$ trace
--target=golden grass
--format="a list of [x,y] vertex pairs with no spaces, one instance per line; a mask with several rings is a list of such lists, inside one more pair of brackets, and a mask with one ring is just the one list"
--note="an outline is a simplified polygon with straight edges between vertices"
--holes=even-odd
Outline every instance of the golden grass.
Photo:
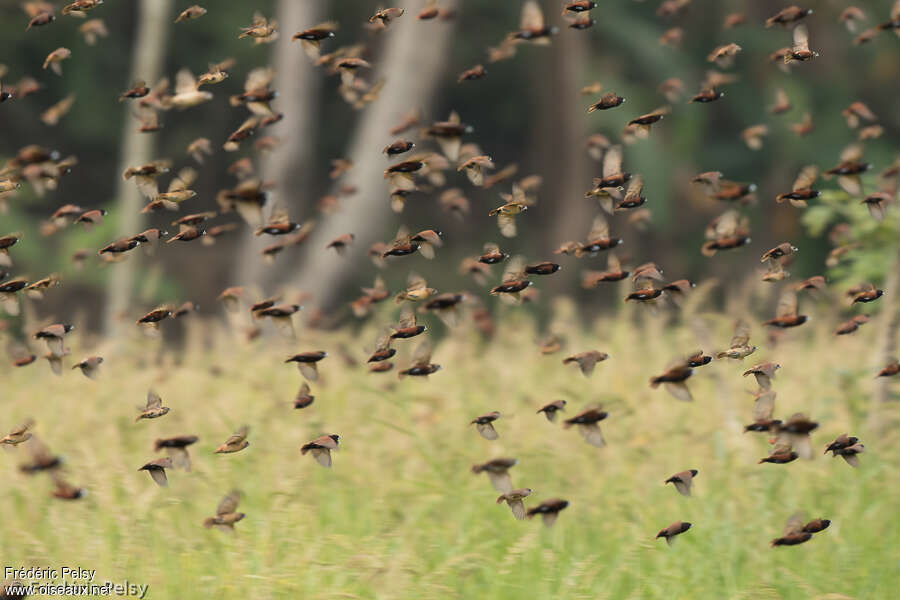
[[[370,373],[345,366],[336,349],[344,344],[358,357],[375,332],[328,334],[302,331],[295,343],[269,338],[245,346],[221,334],[205,352],[196,329],[179,367],[168,354],[159,367],[153,342],[107,355],[101,379],[93,383],[75,372],[52,378],[43,364],[3,373],[3,430],[31,415],[39,435],[67,459],[67,477],[91,492],[82,502],[64,502],[50,498],[50,478],[22,476],[14,466],[26,456],[24,447],[0,454],[5,479],[0,529],[6,566],[79,566],[98,570],[97,578],[150,584],[149,598],[734,598],[893,597],[898,587],[900,470],[894,427],[877,436],[865,429],[872,379],[873,326],[837,340],[821,322],[792,331],[773,349],[756,326],[753,340],[764,348],[743,362],[715,361],[689,380],[696,402],[681,403],[646,383],[674,357],[700,347],[689,326],[662,328],[664,316],[603,320],[585,332],[571,310],[559,311],[552,327],[567,337],[566,352],[599,349],[611,354],[590,379],[559,363],[564,355],[540,356],[533,321],[511,308],[493,342],[484,343],[464,328],[438,344],[433,359],[445,367],[426,382]],[[755,464],[769,452],[765,436],[741,433],[740,425],[750,421],[752,379],[740,377],[744,369],[767,358],[783,363],[775,383],[777,417],[803,410],[822,424],[812,439],[819,452],[834,436],[848,431],[861,437],[868,447],[858,471],[829,456],[782,465]],[[471,464],[500,456],[518,457],[513,483],[536,489],[526,506],[556,495],[572,501],[553,529],[545,529],[539,520],[517,522],[484,477],[471,474]],[[609,446],[599,450],[534,413],[543,402],[567,398],[569,415],[599,401],[611,414],[602,424]],[[192,450],[194,472],[171,471],[169,489],[158,488],[138,467],[151,458],[154,438],[191,433],[201,436]],[[294,412],[290,403],[302,379],[294,366],[281,363],[292,351],[329,349],[311,408]],[[799,509],[833,520],[830,528],[799,548],[769,548],[789,515]],[[236,486],[245,492],[240,509],[248,514],[233,536],[200,526],[226,492]],[[329,471],[299,453],[299,445],[323,433],[339,433],[343,440]],[[172,413],[156,421],[132,422],[149,386],[157,389]],[[251,425],[249,449],[235,455],[213,455],[213,449],[244,423]],[[498,441],[485,441],[466,423],[488,410],[500,410]],[[699,469],[694,498],[683,498],[662,481],[687,467]],[[695,526],[670,547],[653,536],[674,520],[690,520]],[[729,340],[731,323],[721,317],[704,318],[718,348]],[[417,341],[398,343],[401,364]]]

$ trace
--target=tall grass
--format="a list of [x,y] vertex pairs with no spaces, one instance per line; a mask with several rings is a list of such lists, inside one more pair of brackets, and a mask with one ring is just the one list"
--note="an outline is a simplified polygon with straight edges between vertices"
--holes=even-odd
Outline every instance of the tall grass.
[[[900,462],[896,427],[877,437],[864,429],[872,383],[873,327],[836,340],[823,322],[792,330],[773,348],[756,327],[753,340],[763,348],[744,362],[714,361],[689,380],[696,402],[682,403],[646,383],[673,358],[698,348],[690,327],[662,328],[665,317],[623,316],[583,328],[570,312],[559,313],[552,327],[568,340],[563,354],[541,356],[533,321],[511,308],[490,344],[463,328],[436,345],[434,360],[445,367],[426,382],[372,374],[345,364],[337,349],[344,345],[359,359],[375,330],[356,335],[302,332],[295,343],[268,338],[247,345],[195,325],[180,359],[144,340],[106,356],[102,378],[93,383],[74,371],[52,378],[41,364],[3,373],[3,430],[31,415],[43,440],[67,458],[66,476],[91,492],[83,501],[63,502],[50,497],[50,477],[20,475],[15,466],[27,457],[25,446],[0,454],[4,493],[0,497],[2,564],[13,566],[80,566],[98,570],[97,578],[150,584],[150,598],[735,598],[896,597],[900,576],[895,566],[900,554]],[[740,424],[750,422],[752,378],[741,378],[742,370],[766,358],[783,364],[775,383],[777,417],[803,410],[822,424],[813,435],[816,459],[783,465],[756,464],[769,450],[765,435],[741,433]],[[556,495],[572,501],[552,530],[538,520],[516,521],[484,477],[471,474],[470,465],[501,455],[520,459],[512,474],[515,485],[536,489],[526,506]],[[534,413],[541,404],[557,398],[567,398],[569,415],[600,401],[611,415],[602,425],[609,446],[599,450]],[[170,488],[161,489],[136,469],[153,457],[152,440],[190,432],[201,437],[192,449],[194,472],[170,471]],[[329,349],[311,408],[295,412],[290,404],[302,377],[282,360],[292,351]],[[831,527],[800,547],[769,548],[787,518],[798,509],[833,520]],[[200,525],[232,487],[245,492],[240,509],[248,514],[232,536]],[[844,431],[860,436],[868,447],[859,470],[820,454],[826,443]],[[323,433],[343,436],[331,471],[300,455],[299,445]],[[612,356],[588,379],[560,364],[566,351],[605,350]],[[149,386],[157,389],[172,412],[159,420],[132,422]],[[497,442],[484,441],[467,422],[490,409],[502,411]],[[213,455],[213,449],[244,423],[251,425],[249,448],[235,455]],[[672,472],[699,468],[693,498],[683,498],[663,482]],[[676,519],[695,523],[671,548],[653,536]],[[719,347],[731,336],[729,319],[700,317]],[[399,363],[409,359],[415,340],[399,344]],[[892,421],[897,411],[888,405],[882,417]]]

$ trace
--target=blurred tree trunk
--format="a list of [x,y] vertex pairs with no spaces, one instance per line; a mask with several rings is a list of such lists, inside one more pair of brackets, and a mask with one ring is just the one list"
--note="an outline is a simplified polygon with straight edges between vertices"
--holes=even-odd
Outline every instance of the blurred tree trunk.
[[[598,209],[598,204],[583,197],[590,181],[585,141],[591,130],[587,123],[585,102],[578,91],[589,82],[582,80],[589,71],[587,61],[587,36],[580,32],[566,32],[553,40],[552,55],[546,57],[544,68],[535,70],[535,88],[538,92],[538,114],[542,115],[535,145],[540,163],[540,172],[544,177],[543,192],[538,199],[546,204],[541,211],[552,225],[543,229],[545,237],[540,247],[548,250],[557,247],[562,241],[584,237],[594,214]],[[550,290],[569,289],[578,274],[573,271],[561,277],[552,278]]]
[[[274,126],[272,133],[280,138],[282,144],[263,161],[261,173],[263,181],[272,181],[276,184],[273,196],[284,203],[296,221],[303,213],[304,190],[308,189],[309,169],[317,133],[316,104],[322,76],[298,42],[292,41],[291,34],[313,26],[324,19],[323,3],[292,0],[279,0],[277,4],[277,17],[281,34],[275,45],[273,65],[276,75],[274,87],[279,93],[277,108],[285,113],[283,120]],[[265,245],[272,243],[271,239],[264,239],[253,235],[252,231],[246,230],[238,247],[239,255],[236,260],[236,281],[243,285],[263,285],[277,274],[274,269],[262,269],[260,252]]]
[[[900,314],[898,314],[898,303],[896,299],[897,290],[900,289],[900,249],[895,254],[884,287],[886,292],[883,298],[885,304],[878,320],[878,329],[880,336],[873,359],[873,372],[877,373],[892,358],[896,356],[897,348],[896,344],[898,332],[900,328]],[[882,377],[875,380],[873,397],[868,418],[868,428],[875,432],[883,431],[885,427],[883,405],[890,400],[890,392],[891,378]]]
[[[378,99],[365,108],[346,156],[355,164],[340,183],[357,185],[359,192],[342,201],[341,211],[321,222],[305,244],[291,284],[312,294],[317,304],[323,308],[333,304],[341,287],[352,274],[353,265],[364,264],[367,248],[382,237],[387,224],[393,217],[388,200],[388,185],[383,181],[384,155],[379,151],[390,141],[389,130],[412,108],[428,109],[440,80],[454,22],[423,23],[414,18],[419,2],[410,1],[405,3],[407,15],[393,23],[383,35],[387,37],[382,55],[376,61],[378,69],[373,81],[384,78],[385,84]],[[354,233],[356,237],[353,245],[343,257],[324,249],[329,241],[344,233]]]
[[[131,81],[142,79],[151,87],[160,77],[162,72],[173,0],[140,0],[132,58]],[[126,118],[122,137],[120,166],[117,172],[117,237],[127,237],[141,232],[141,196],[133,181],[124,181],[121,175],[127,167],[143,164],[153,159],[154,134],[139,133],[133,119]],[[133,254],[128,260],[112,266],[107,292],[105,331],[107,335],[115,339],[123,322],[122,316],[129,308],[133,291],[137,254]]]

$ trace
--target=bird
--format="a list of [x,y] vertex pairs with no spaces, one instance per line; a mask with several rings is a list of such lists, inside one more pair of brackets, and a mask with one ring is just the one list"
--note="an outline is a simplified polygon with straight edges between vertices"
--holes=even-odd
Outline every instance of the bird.
[[665,539],[668,545],[672,545],[674,543],[676,536],[686,532],[694,525],[689,522],[676,521],[667,527],[659,531],[655,538],[657,539],[661,537]]
[[528,509],[526,513],[526,518],[532,518],[537,515],[541,516],[545,527],[551,527],[555,524],[560,512],[569,506],[569,501],[564,499],[553,498],[545,500],[536,506]]
[[750,325],[746,320],[741,319],[736,322],[734,333],[729,345],[729,349],[716,353],[716,359],[728,358],[742,360],[757,350],[757,347],[749,344],[750,334]]
[[788,289],[783,292],[777,305],[775,318],[766,321],[762,324],[783,329],[799,326],[807,322],[808,316],[798,314],[798,306],[796,293],[792,290]]
[[33,435],[30,430],[34,425],[34,420],[29,420],[24,423],[15,427],[6,435],[2,438],[0,438],[0,444],[8,445],[14,447],[31,439]]
[[680,494],[687,496],[691,496],[691,490],[693,479],[698,473],[698,469],[691,469],[689,470],[679,472],[673,475],[665,481],[665,484],[672,483]]
[[577,426],[584,439],[587,443],[596,447],[604,447],[606,443],[599,425],[600,421],[605,420],[609,414],[598,407],[592,407],[563,422],[563,428],[567,429],[573,426]]
[[301,446],[301,454],[304,455],[309,452],[314,459],[322,466],[328,468],[332,466],[331,450],[338,450],[340,436],[335,434],[328,434],[319,437]]
[[687,401],[692,401],[693,397],[685,382],[689,378],[693,375],[694,369],[687,364],[683,359],[676,359],[670,363],[662,374],[655,376],[650,379],[650,384],[651,388],[655,388],[662,384],[669,393],[678,400]]
[[831,521],[826,519],[817,519],[807,522],[802,512],[793,514],[787,521],[782,536],[771,541],[771,546],[790,546],[802,544],[812,539],[813,534],[824,530],[830,525]]
[[607,360],[609,357],[608,353],[592,350],[572,355],[563,359],[562,364],[577,364],[584,377],[588,377],[592,374],[597,363]]
[[152,389],[147,391],[147,399],[145,407],[141,411],[135,420],[136,423],[144,419],[154,419],[164,416],[169,413],[170,408],[162,405],[162,398]]
[[246,514],[237,511],[242,495],[239,491],[235,490],[224,496],[217,507],[215,516],[205,519],[203,523],[204,527],[208,529],[213,527],[225,531],[234,531],[234,524],[245,518]]
[[307,382],[303,382],[293,402],[294,409],[302,409],[308,407],[313,403],[315,398],[311,393],[309,384]]
[[148,462],[141,467],[138,471],[147,471],[155,483],[162,487],[168,487],[168,482],[167,476],[165,470],[173,467],[173,463],[172,459],[168,457],[164,457]]
[[400,379],[407,376],[420,377],[426,377],[436,372],[441,369],[441,365],[437,364],[431,362],[431,355],[432,351],[430,342],[427,340],[419,344],[414,353],[412,359],[412,365],[406,369],[402,370],[397,374]]
[[298,353],[291,356],[285,360],[285,363],[295,362],[298,369],[303,376],[310,381],[317,381],[319,376],[318,372],[317,363],[326,358],[329,354],[324,351],[317,350]]
[[559,399],[549,403],[541,407],[537,412],[537,414],[543,413],[549,422],[555,422],[557,415],[560,411],[564,411],[567,401],[563,399]]
[[239,452],[249,446],[249,441],[246,439],[249,432],[249,427],[245,425],[236,430],[226,441],[215,450],[215,454],[226,454]]
[[71,367],[73,370],[77,368],[81,370],[84,375],[90,379],[96,379],[99,374],[99,369],[104,360],[102,356],[89,356]]
[[497,411],[493,411],[475,418],[469,423],[477,426],[475,427],[482,437],[488,440],[495,440],[499,438],[499,436],[493,424],[502,415]]
[[771,388],[771,382],[775,377],[776,371],[781,368],[780,364],[769,361],[755,365],[743,373],[743,377],[753,374],[761,390],[767,390]]
[[191,462],[189,453],[187,448],[195,443],[200,439],[195,435],[182,435],[168,438],[160,438],[155,440],[154,445],[154,450],[158,452],[163,449],[172,460],[175,467],[184,469],[186,471],[191,471]]
[[519,462],[514,458],[495,458],[484,463],[473,465],[471,471],[475,474],[486,473],[493,487],[498,491],[504,493],[510,492],[513,488],[511,478],[508,471]]
[[497,498],[496,503],[499,504],[506,502],[513,514],[515,518],[521,520],[526,518],[526,511],[523,500],[534,492],[532,488],[520,488],[511,490],[502,494]]

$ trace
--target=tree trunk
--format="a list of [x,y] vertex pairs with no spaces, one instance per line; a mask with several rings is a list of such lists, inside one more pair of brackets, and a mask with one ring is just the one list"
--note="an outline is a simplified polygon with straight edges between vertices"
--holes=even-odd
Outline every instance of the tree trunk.
[[[262,164],[262,180],[275,182],[274,197],[285,203],[294,219],[304,212],[299,204],[304,196],[297,192],[308,189],[309,168],[316,139],[317,122],[314,117],[317,113],[316,103],[321,82],[321,75],[298,42],[292,41],[291,34],[313,26],[323,19],[323,4],[316,2],[306,2],[295,0],[279,0],[277,4],[277,17],[281,34],[275,46],[273,66],[276,72],[275,88],[279,93],[278,107],[284,114],[283,120],[274,126],[272,133],[281,139],[281,144]],[[238,244],[239,252],[235,280],[243,285],[264,285],[276,275],[276,269],[260,269],[262,248],[273,241],[254,236],[251,231],[244,231],[242,243]]]
[[[152,86],[160,77],[162,72],[173,0],[139,0],[139,15],[136,25],[136,40],[133,48],[131,81],[142,79]],[[117,219],[118,237],[125,237],[137,234],[142,230],[141,197],[133,181],[124,181],[121,175],[127,167],[139,165],[152,160],[155,134],[139,133],[134,119],[126,118],[122,139],[121,162],[117,174]],[[108,338],[116,339],[123,322],[123,316],[130,306],[138,253],[133,253],[127,261],[111,266],[111,275],[107,290],[107,307],[104,327]]]
[[[355,195],[342,200],[341,211],[322,221],[306,242],[291,284],[313,295],[315,303],[324,308],[335,301],[340,288],[352,274],[353,268],[366,262],[365,254],[368,247],[382,236],[384,228],[392,217],[388,201],[388,188],[383,179],[385,160],[380,150],[389,140],[389,130],[412,108],[428,109],[438,85],[454,22],[422,23],[413,17],[421,2],[405,2],[407,15],[391,24],[391,29],[383,34],[388,37],[374,80],[385,78],[385,85],[378,99],[366,108],[346,156],[353,161],[354,167],[341,179],[341,184],[355,184],[359,190]],[[355,242],[344,257],[324,249],[328,242],[344,233],[355,233]]]

